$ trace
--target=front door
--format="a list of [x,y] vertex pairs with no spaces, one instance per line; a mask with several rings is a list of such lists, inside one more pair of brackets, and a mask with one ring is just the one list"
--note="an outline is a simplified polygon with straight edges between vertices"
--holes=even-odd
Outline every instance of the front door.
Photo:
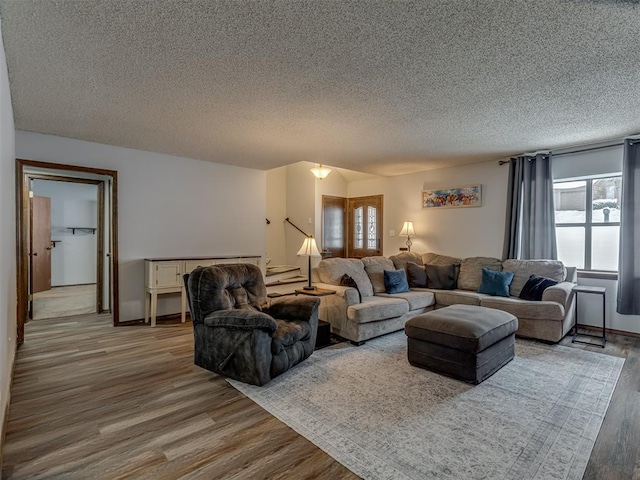
[[322,200],[322,247],[324,252],[329,251],[331,257],[346,257],[346,221],[347,199],[343,197],[336,197],[323,195]]
[[348,198],[348,217],[349,221],[348,236],[348,257],[359,258],[370,256],[382,255],[383,247],[382,243],[383,223],[383,195],[372,196],[352,198]]
[[34,196],[31,200],[31,253],[30,257],[31,273],[31,294],[51,290],[51,250],[52,246],[51,237],[51,201],[49,197]]

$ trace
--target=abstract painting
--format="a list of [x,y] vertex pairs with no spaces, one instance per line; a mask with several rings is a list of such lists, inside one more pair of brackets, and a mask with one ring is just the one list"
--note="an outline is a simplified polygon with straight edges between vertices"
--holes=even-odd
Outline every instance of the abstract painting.
[[423,208],[446,208],[469,207],[477,207],[481,206],[481,184],[469,185],[455,187],[427,190],[422,191],[422,202]]

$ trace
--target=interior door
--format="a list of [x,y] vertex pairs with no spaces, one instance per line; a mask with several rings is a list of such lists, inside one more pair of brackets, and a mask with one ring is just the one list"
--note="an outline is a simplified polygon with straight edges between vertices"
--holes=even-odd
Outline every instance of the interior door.
[[37,293],[51,289],[51,251],[52,247],[51,236],[51,202],[49,197],[34,196],[31,200],[31,253],[30,257],[31,275],[31,293]]
[[359,258],[369,256],[382,255],[383,247],[382,241],[383,223],[383,195],[362,197],[348,198],[348,257]]
[[322,250],[330,252],[330,257],[346,257],[347,244],[346,239],[347,224],[346,226],[347,198],[341,197],[327,196],[323,195],[322,200]]

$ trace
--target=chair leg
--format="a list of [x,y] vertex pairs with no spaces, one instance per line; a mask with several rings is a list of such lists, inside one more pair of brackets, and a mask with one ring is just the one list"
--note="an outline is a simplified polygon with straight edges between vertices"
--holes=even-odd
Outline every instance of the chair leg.
[[350,343],[355,346],[361,346],[365,344],[365,341],[356,341],[350,340]]

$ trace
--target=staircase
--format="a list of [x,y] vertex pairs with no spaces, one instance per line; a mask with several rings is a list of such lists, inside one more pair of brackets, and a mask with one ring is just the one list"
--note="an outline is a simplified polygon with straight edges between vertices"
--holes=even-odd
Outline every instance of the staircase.
[[293,293],[295,289],[300,289],[308,283],[308,277],[301,275],[300,267],[292,265],[277,265],[269,266],[266,267],[266,275],[265,282],[268,294],[282,294]]

